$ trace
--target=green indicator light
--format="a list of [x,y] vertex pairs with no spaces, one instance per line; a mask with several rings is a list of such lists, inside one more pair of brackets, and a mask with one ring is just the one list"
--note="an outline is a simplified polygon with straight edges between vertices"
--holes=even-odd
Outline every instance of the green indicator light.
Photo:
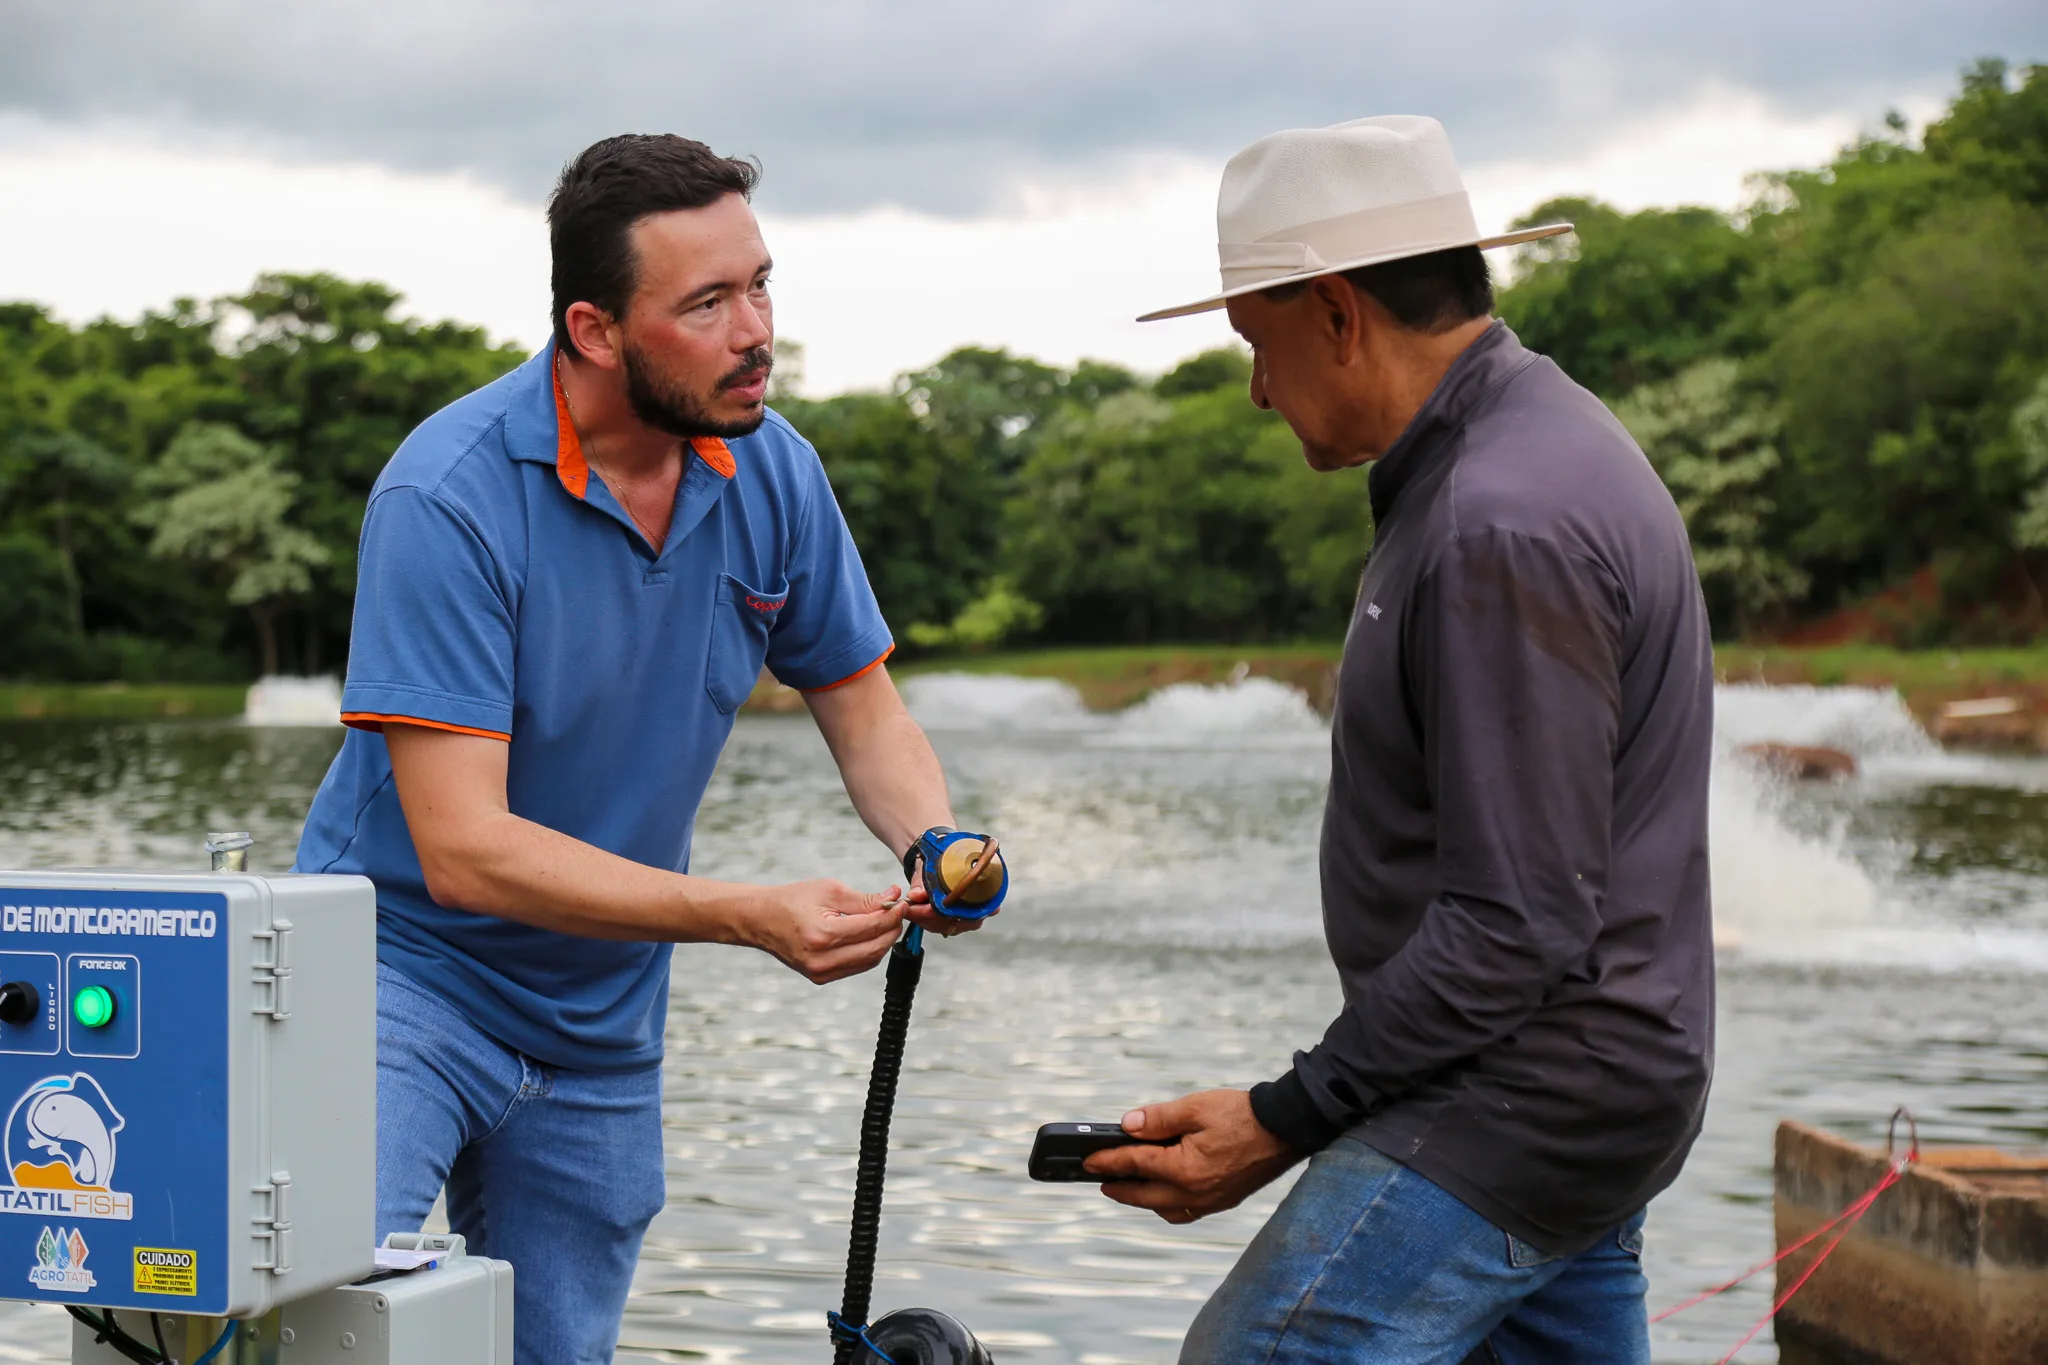
[[73,1005],[74,1016],[79,1023],[88,1028],[102,1028],[112,1021],[116,1012],[116,1000],[110,991],[104,987],[95,985],[84,988],[74,996]]

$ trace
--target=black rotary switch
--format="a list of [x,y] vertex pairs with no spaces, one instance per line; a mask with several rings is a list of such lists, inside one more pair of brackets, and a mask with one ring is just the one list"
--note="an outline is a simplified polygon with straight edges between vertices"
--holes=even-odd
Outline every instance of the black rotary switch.
[[36,1021],[41,1012],[41,994],[29,983],[16,981],[0,985],[0,1023],[18,1026],[29,1025]]

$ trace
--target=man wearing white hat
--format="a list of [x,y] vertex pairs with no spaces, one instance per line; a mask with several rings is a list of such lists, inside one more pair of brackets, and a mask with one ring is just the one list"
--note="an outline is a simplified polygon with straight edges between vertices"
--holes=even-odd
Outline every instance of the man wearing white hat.
[[1571,230],[1563,223],[1490,238],[1479,233],[1442,128],[1429,118],[1385,117],[1269,136],[1230,160],[1219,197],[1220,293],[1153,318],[1224,308],[1254,352],[1250,399],[1287,419],[1317,471],[1370,463],[1375,539],[1345,647],[1332,725],[1333,770],[1320,847],[1324,924],[1346,1003],[1326,1034],[1279,1079],[1244,1090],[1209,1090],[1127,1114],[1127,1130],[1176,1145],[1122,1147],[1090,1159],[1110,1197],[1180,1224],[1233,1206],[1307,1156],[1309,1165],[1188,1332],[1182,1365],[1423,1365],[1648,1362],[1641,1251],[1644,1206],[1674,1179],[1698,1132],[1712,1067],[1713,977],[1706,835],[1713,674],[1706,618],[1683,521],[1642,454],[1602,404],[1495,320],[1484,249]]

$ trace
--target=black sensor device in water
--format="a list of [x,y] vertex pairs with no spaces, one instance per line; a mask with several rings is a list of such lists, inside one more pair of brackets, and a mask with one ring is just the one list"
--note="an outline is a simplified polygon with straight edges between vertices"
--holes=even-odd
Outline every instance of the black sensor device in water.
[[[913,1001],[924,960],[922,929],[912,924],[893,948],[888,959],[884,1004],[862,1124],[845,1285],[840,1310],[827,1314],[836,1365],[994,1365],[988,1352],[960,1322],[941,1312],[922,1308],[896,1310],[869,1324],[890,1123]],[[1007,894],[1010,881],[995,838],[939,828],[924,832],[904,855],[905,876],[912,877],[922,868],[935,911],[953,918],[978,920],[996,912]]]

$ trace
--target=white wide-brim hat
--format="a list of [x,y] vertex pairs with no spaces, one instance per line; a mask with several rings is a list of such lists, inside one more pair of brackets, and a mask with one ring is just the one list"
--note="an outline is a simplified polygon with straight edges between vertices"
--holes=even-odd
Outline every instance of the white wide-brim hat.
[[1363,118],[1323,128],[1286,130],[1261,139],[1231,158],[1223,173],[1217,209],[1221,291],[1204,299],[1143,315],[1142,322],[1212,311],[1238,295],[1360,267],[1465,246],[1490,248],[1514,245],[1571,231],[1571,223],[1555,223],[1489,236],[1480,233],[1444,128],[1433,118],[1406,114]]

